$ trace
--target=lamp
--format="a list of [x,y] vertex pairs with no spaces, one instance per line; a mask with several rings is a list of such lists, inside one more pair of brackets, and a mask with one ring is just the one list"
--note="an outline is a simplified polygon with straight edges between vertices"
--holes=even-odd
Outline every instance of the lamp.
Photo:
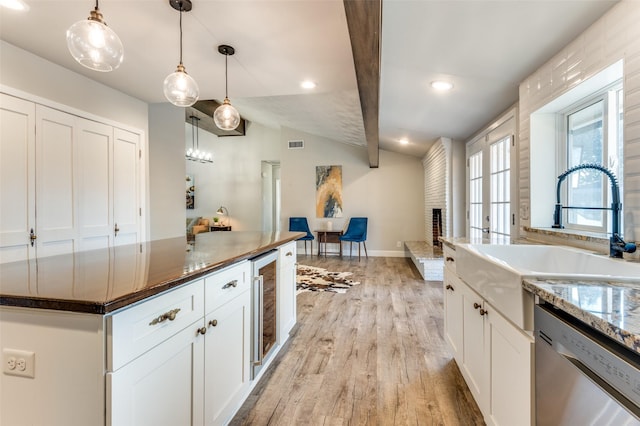
[[216,212],[216,214],[223,215],[226,210],[227,222],[227,226],[231,225],[230,224],[229,212],[227,208],[223,206],[221,206]]
[[165,97],[173,104],[180,107],[188,107],[193,105],[199,99],[199,89],[197,83],[192,77],[188,75],[183,64],[182,59],[183,42],[182,41],[182,11],[189,12],[192,8],[192,4],[190,0],[169,0],[170,6],[180,12],[180,60],[175,72],[167,76],[164,81],[163,88]]
[[190,116],[192,127],[192,147],[187,150],[185,156],[187,160],[199,162],[204,163],[213,163],[213,155],[207,152],[199,150],[199,131],[198,122],[201,119],[193,115]]
[[107,26],[103,19],[103,16],[98,7],[98,0],[96,0],[95,9],[90,11],[90,15],[87,19],[76,22],[67,30],[66,36],[68,49],[75,60],[82,65],[93,70],[103,72],[109,72],[118,68],[123,60],[123,55],[124,51],[122,43],[116,33]]
[[230,131],[236,129],[240,122],[240,115],[236,108],[231,105],[228,96],[228,79],[227,75],[228,65],[228,56],[235,54],[235,50],[232,46],[226,45],[219,45],[218,48],[219,53],[225,55],[225,98],[222,105],[219,106],[214,112],[213,116],[216,126],[222,130]]

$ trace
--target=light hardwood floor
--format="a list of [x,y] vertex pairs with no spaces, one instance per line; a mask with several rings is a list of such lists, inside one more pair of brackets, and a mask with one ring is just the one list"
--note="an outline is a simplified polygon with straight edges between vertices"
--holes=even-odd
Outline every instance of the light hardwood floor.
[[482,416],[445,344],[443,337],[443,297],[442,282],[425,282],[407,258],[364,258],[360,261],[332,256],[325,258],[301,255],[297,263],[327,268],[331,271],[352,271],[354,280],[362,282],[344,294],[304,293],[297,296],[297,323],[288,342],[232,421],[231,425],[483,425]]

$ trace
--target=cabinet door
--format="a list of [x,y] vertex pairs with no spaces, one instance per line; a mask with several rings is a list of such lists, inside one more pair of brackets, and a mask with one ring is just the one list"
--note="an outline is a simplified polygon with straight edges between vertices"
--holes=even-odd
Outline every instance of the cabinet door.
[[250,383],[250,377],[251,291],[246,291],[207,315],[205,319],[207,328],[205,348],[205,370],[204,409],[206,425],[224,425],[241,404],[248,392]]
[[204,362],[204,337],[196,331],[202,325],[201,321],[188,327],[114,372],[107,374],[107,425],[168,426],[202,424]]
[[278,321],[279,327],[278,340],[280,344],[284,343],[289,337],[289,333],[295,324],[296,320],[296,243],[292,242],[280,248],[278,261],[280,270],[277,277],[278,281]]
[[484,309],[484,300],[467,286],[460,282],[463,285],[459,285],[462,291],[463,331],[463,363],[461,369],[471,392],[483,413],[486,405],[488,390],[486,371],[486,357],[484,332],[485,332],[484,324],[486,315],[481,315],[481,309]]
[[486,342],[490,390],[488,417],[488,423],[496,425],[528,425],[532,424],[534,406],[533,401],[532,380],[534,339],[513,325],[495,311],[490,310],[486,316]]
[[444,331],[445,339],[459,365],[463,363],[462,349],[463,345],[463,300],[462,289],[463,285],[456,276],[445,270],[444,277],[444,310],[445,314],[444,319]]
[[113,192],[113,204],[114,220],[113,229],[118,229],[115,233],[115,245],[133,244],[140,241],[140,221],[141,216],[140,205],[141,194],[139,178],[140,174],[140,135],[120,129],[114,128],[114,145],[113,149],[114,167]]
[[35,247],[30,244],[30,230],[35,227],[35,184],[33,172],[35,165],[35,104],[4,94],[0,94],[0,193],[2,197],[0,204],[0,263],[29,259],[35,257]]
[[76,189],[78,208],[77,237],[77,249],[86,250],[111,247],[113,237],[111,195],[112,168],[113,128],[104,124],[76,117],[76,132],[78,140],[76,147],[77,160],[75,164],[74,174],[77,182]]

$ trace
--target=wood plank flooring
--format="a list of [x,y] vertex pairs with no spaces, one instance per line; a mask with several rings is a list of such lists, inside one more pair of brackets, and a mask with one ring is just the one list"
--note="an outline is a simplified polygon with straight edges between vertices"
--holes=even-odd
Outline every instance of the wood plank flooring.
[[351,271],[355,281],[361,281],[345,294],[303,293],[297,296],[297,323],[289,340],[230,424],[235,425],[483,425],[482,416],[449,352],[443,337],[443,297],[442,282],[424,282],[408,258],[370,258],[361,260],[336,257],[321,258],[302,255],[297,260],[302,264],[326,268],[331,271]]

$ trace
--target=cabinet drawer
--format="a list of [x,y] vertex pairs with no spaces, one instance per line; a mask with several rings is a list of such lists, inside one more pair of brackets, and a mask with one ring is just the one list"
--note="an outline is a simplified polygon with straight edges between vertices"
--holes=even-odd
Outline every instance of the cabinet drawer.
[[204,280],[200,279],[126,309],[115,313],[107,318],[108,337],[107,344],[108,357],[107,362],[107,370],[115,371],[132,360],[179,332],[204,316]]
[[443,245],[444,264],[446,268],[448,268],[451,272],[456,273],[456,251],[445,245]]
[[279,268],[286,268],[291,266],[296,263],[296,242],[291,242],[279,248],[278,258]]
[[245,261],[209,275],[205,279],[205,312],[208,313],[239,295],[244,291],[250,288],[251,282],[251,264],[247,261]]

